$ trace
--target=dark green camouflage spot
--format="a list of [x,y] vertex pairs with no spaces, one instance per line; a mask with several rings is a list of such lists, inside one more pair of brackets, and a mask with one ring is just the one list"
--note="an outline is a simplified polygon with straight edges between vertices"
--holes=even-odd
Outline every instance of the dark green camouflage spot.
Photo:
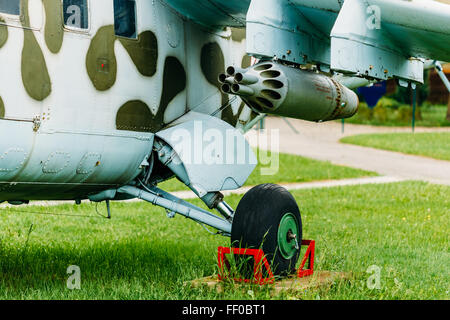
[[118,112],[116,118],[116,129],[121,130],[144,132],[159,132],[164,126],[164,114],[168,106],[173,99],[186,88],[186,74],[183,66],[177,58],[173,57],[167,57],[165,63],[163,79],[163,89],[158,110],[155,115],[152,114],[149,108],[144,102],[137,100],[128,102],[121,107]]
[[240,67],[245,69],[250,67],[251,65],[251,56],[247,55],[245,55],[242,59],[241,65],[242,66]]
[[231,36],[233,41],[240,42],[246,39],[246,29],[244,28],[231,28]]
[[5,116],[5,109],[3,101],[1,97],[0,98],[0,119],[3,119]]
[[109,89],[115,84],[117,73],[117,63],[114,50],[114,43],[116,39],[114,32],[114,25],[108,25],[100,28],[92,40],[87,53],[86,62],[86,66],[88,74],[95,88],[100,91],[104,91]]
[[139,100],[127,101],[123,106],[121,106],[116,116],[116,129],[119,130],[141,132],[152,132],[152,120],[153,116],[148,106],[143,102]]
[[137,40],[132,39],[120,38],[119,39],[122,44],[127,51],[136,67],[141,74],[145,76],[150,77],[154,75],[157,71],[158,49],[158,44],[157,39],[155,35],[152,31],[144,31],[139,35]]
[[167,108],[170,102],[180,93],[186,88],[186,74],[183,66],[177,58],[170,56],[166,58],[165,62],[163,80],[163,90],[159,107],[158,113],[163,115]]
[[6,25],[2,25],[3,22],[4,24],[4,20],[0,18],[0,48],[2,48],[5,44],[7,42],[8,36],[8,29]]
[[[24,42],[21,60],[21,67],[22,81],[26,90],[30,97],[36,100],[41,101],[48,97],[51,92],[51,82],[46,63],[45,58],[32,30],[28,29],[24,29]],[[27,28],[30,24],[28,10],[28,0],[22,0],[21,5],[22,11],[21,9],[22,15],[21,19],[23,27]]]
[[46,63],[43,53],[32,31],[30,30],[24,30],[24,46],[22,52],[21,68],[22,72],[22,80],[25,88],[30,97],[36,100],[41,101],[48,97],[51,92],[51,82]]
[[[208,82],[215,86],[220,90],[220,84],[218,80],[218,75],[225,71],[225,61],[223,53],[219,45],[215,42],[206,44],[202,49],[201,54],[201,65],[202,71],[204,75]],[[231,105],[225,107],[225,106],[229,104],[229,99],[228,95],[221,92],[221,106],[226,108],[222,111],[221,119],[226,122],[233,126],[236,126],[240,113],[244,107],[242,104],[240,107],[238,113],[234,114]]]
[[45,24],[45,39],[48,49],[53,53],[58,53],[62,46],[64,34],[63,25],[63,15],[62,2],[59,0],[42,0],[45,8],[46,23]]

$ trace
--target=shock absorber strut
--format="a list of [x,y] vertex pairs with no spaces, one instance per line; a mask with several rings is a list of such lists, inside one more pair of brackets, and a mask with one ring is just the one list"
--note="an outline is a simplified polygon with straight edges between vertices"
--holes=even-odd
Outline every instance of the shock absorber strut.
[[215,209],[226,219],[231,222],[235,211],[223,200],[224,197],[222,193],[218,192],[203,192],[191,184],[187,173],[181,160],[178,155],[172,147],[159,140],[157,140],[153,146],[159,160],[162,164],[170,169],[180,181],[184,183],[188,187],[207,205],[209,209]]

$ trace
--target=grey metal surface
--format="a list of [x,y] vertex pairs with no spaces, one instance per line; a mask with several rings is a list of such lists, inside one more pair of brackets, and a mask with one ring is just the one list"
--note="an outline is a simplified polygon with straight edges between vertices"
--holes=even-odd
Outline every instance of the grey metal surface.
[[231,93],[239,96],[249,105],[259,112],[312,121],[325,121],[351,117],[356,113],[359,102],[356,94],[333,79],[325,75],[312,71],[303,70],[291,66],[283,65],[274,61],[264,61],[249,68],[242,73],[237,73],[234,77],[226,78],[224,85],[231,86]]
[[[256,165],[257,161],[253,151],[243,135],[236,129],[216,117],[190,112],[173,123],[171,127],[157,133],[157,137],[163,140],[175,150],[185,169],[189,179],[189,184],[201,197],[207,193],[224,190],[236,189],[244,184]],[[212,146],[217,141],[217,147]],[[206,149],[209,145],[210,149]]]

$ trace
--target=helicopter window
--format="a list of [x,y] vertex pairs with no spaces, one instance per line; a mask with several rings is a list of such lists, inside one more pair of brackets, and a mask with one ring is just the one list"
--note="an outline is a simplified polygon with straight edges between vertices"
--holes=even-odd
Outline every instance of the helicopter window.
[[66,27],[78,29],[89,29],[88,12],[88,5],[87,0],[63,0],[64,19],[64,23]]
[[20,15],[20,0],[0,0],[0,13],[4,13],[14,15]]
[[115,34],[119,36],[131,38],[136,38],[136,7],[135,0],[114,0],[114,7],[115,29]]

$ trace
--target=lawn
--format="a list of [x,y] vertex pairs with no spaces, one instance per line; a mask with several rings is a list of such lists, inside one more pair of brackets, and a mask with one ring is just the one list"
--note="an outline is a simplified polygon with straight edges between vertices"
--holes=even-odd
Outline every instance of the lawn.
[[[272,175],[265,175],[263,169],[268,169],[271,165],[258,164],[244,185],[250,186],[277,181],[280,183],[291,183],[308,182],[322,180],[330,180],[362,177],[377,176],[377,173],[357,169],[349,167],[331,164],[330,162],[316,160],[288,154],[273,154],[269,153],[266,158],[278,159],[278,169]],[[168,191],[175,191],[188,189],[180,182],[174,178],[157,185],[162,189]],[[261,151],[256,150],[259,160]],[[271,167],[277,167],[273,163]],[[261,158],[265,159],[265,155]]]
[[[449,260],[450,188],[418,182],[405,182],[394,184],[357,186],[322,189],[300,190],[293,192],[301,207],[305,237],[316,240],[316,270],[350,271],[354,274],[352,280],[336,282],[332,287],[295,293],[285,293],[274,297],[270,296],[270,287],[255,287],[236,290],[226,289],[221,293],[203,288],[191,288],[182,284],[187,281],[216,273],[217,245],[228,245],[229,239],[208,234],[199,225],[178,216],[173,219],[166,218],[164,210],[145,203],[113,203],[113,219],[106,220],[95,213],[95,205],[44,207],[30,207],[3,209],[0,216],[0,299],[269,299],[449,299]],[[70,290],[66,288],[67,275],[66,270],[69,265],[78,265],[81,270],[81,290]],[[381,268],[381,289],[369,289],[366,284],[369,275],[366,271],[372,264]],[[236,206],[241,196],[232,196],[227,198],[231,205]],[[105,213],[102,205],[98,211]]]
[[[345,120],[345,123],[370,125],[381,126],[411,126],[412,122],[412,107],[408,106],[403,106],[399,109],[381,108],[369,109],[365,103],[361,103],[357,114],[351,118]],[[446,117],[448,106],[444,105],[425,105],[420,108],[420,115],[418,110],[418,112],[415,125],[425,127],[446,127],[450,126],[450,121],[446,120]]]
[[425,156],[443,160],[450,160],[450,132],[442,132],[440,133],[400,133],[378,134],[366,134],[346,137],[340,140],[340,142],[375,148],[406,153],[409,154]]

